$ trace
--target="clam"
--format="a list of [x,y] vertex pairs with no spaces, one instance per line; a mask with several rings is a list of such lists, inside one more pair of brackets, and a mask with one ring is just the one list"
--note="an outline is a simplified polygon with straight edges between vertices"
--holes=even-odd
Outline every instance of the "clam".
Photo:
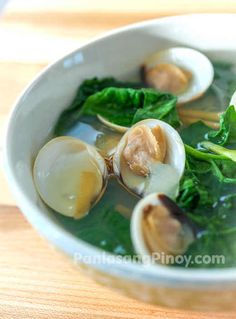
[[171,197],[175,197],[178,191],[178,187],[180,179],[184,171],[185,163],[185,150],[184,145],[177,131],[170,125],[160,120],[154,119],[147,119],[137,123],[128,130],[123,136],[118,144],[113,157],[113,169],[114,173],[122,184],[131,192],[139,196],[145,196],[154,192],[163,192],[167,194]]
[[118,125],[107,120],[107,119],[100,115],[97,115],[98,118],[103,124],[111,129],[120,133],[125,133],[128,129],[129,128],[124,126]]
[[104,158],[108,158],[112,156],[114,153],[116,149],[116,147],[120,140],[122,136],[122,135],[115,132],[109,132],[109,134],[98,134],[96,138],[95,145],[95,146],[99,152]]
[[147,257],[153,256],[153,258],[159,257],[158,263],[167,264],[173,261],[171,257],[184,254],[190,245],[194,240],[196,236],[196,231],[195,227],[192,223],[177,205],[169,198],[166,195],[158,193],[153,193],[139,201],[134,209],[131,220],[131,236],[134,247],[136,251],[139,255],[147,260]]
[[177,96],[179,104],[186,103],[198,98],[203,95],[212,83],[214,75],[214,70],[211,62],[205,55],[198,51],[190,48],[178,47],[175,47],[160,51],[147,58],[142,67],[142,73],[144,80],[148,85],[157,89],[157,90],[169,92]]
[[39,193],[44,202],[50,207],[63,215],[76,218],[80,218],[86,215],[91,207],[97,202],[102,195],[105,189],[107,181],[107,168],[104,160],[98,152],[92,146],[88,145],[80,140],[70,137],[59,137],[53,139],[44,146],[39,152],[35,161],[33,170],[34,182]]

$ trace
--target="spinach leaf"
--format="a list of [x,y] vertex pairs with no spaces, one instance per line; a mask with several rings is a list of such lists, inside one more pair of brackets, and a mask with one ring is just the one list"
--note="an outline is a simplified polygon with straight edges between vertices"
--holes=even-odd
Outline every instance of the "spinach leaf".
[[186,161],[186,166],[185,171],[180,183],[179,194],[177,199],[177,203],[184,209],[188,212],[189,211],[193,211],[200,206],[202,207],[205,206],[210,207],[215,203],[215,198],[211,194],[207,188],[206,185],[202,184],[202,175],[206,176],[206,174],[210,173],[210,168],[208,163],[200,162],[188,155]]
[[81,110],[81,114],[92,115],[98,114],[104,117],[111,122],[123,126],[130,126],[141,120],[152,118],[160,119],[167,122],[174,127],[178,127],[180,124],[176,109],[176,97],[167,93],[162,93],[152,89],[141,89],[137,90],[128,88],[117,88],[109,87],[87,98]]
[[232,185],[236,185],[236,163],[224,156],[201,151],[186,145],[185,144],[186,154],[186,164],[185,171],[180,183],[180,189],[177,201],[180,206],[190,211],[200,207],[213,207],[219,197],[228,193],[228,186],[225,184]]
[[[210,261],[197,263],[194,257],[188,267],[230,267],[236,265],[236,235],[235,213],[236,207],[236,195],[235,191],[232,187],[236,182],[235,178],[236,174],[235,163],[229,160],[225,160],[215,161],[211,160],[207,162],[187,156],[188,160],[188,165],[184,177],[181,182],[180,191],[177,202],[187,215],[202,231],[188,249],[184,256],[189,257],[202,256],[206,255],[211,256],[223,256],[224,259],[217,263],[212,258]],[[181,266],[187,266],[184,262]]]
[[222,145],[228,145],[228,146],[236,144],[236,112],[234,106],[229,106],[225,112],[221,115],[220,120],[220,129],[217,131],[212,131],[208,133],[208,139],[217,144]]
[[210,129],[207,125],[200,121],[197,122],[187,127],[182,129],[180,133],[182,138],[185,143],[193,147],[197,147],[199,143],[205,140],[209,140],[219,145],[224,145],[230,147],[236,146],[236,112],[234,106],[229,106],[224,113],[220,116],[220,127],[218,131]]
[[82,115],[95,115],[100,114],[112,122],[124,126],[129,126],[141,120],[149,118],[155,118],[164,120],[173,126],[178,127],[180,123],[177,113],[175,109],[177,98],[170,94],[158,92],[152,89],[141,89],[144,85],[140,83],[124,82],[118,81],[113,78],[102,78],[104,79],[92,78],[94,79],[85,80],[79,88],[74,99],[69,107],[62,112],[56,124],[54,132],[55,135],[63,135],[77,122]]
[[137,198],[126,191],[115,178],[110,178],[105,192],[101,200],[90,210],[88,215],[80,219],[76,220],[72,218],[66,217],[60,214],[54,214],[54,217],[59,224],[68,232],[77,238],[111,253],[123,256],[128,255],[133,257],[135,253],[132,244],[130,234],[130,216],[133,208],[136,204],[138,200]]
[[[236,266],[236,244],[235,246],[236,238],[236,228],[234,231],[227,233],[215,233],[217,232],[210,233],[206,233],[192,243],[185,255],[187,258],[182,261],[184,262],[175,266],[187,266],[193,268],[217,268],[232,267]],[[185,261],[190,257],[192,262],[188,265]],[[198,258],[191,258],[194,256],[198,256]],[[200,255],[201,259],[198,259]]]
[[81,115],[80,110],[82,106],[88,97],[108,87],[124,87],[139,88],[143,86],[141,83],[123,82],[117,80],[111,77],[99,79],[95,77],[95,78],[85,80],[79,87],[75,96],[72,102],[69,107],[64,110],[59,117],[57,122],[55,126],[54,133],[56,136],[65,134],[67,130],[71,128],[78,120]]
[[[207,259],[202,258],[201,262],[197,262],[196,258],[191,258],[191,262],[190,267],[199,268],[214,268],[231,267],[236,266],[236,235],[235,218],[236,198],[236,194],[228,195],[220,198],[214,208],[214,211],[209,212],[203,211],[197,215],[193,215],[191,218],[204,228],[204,223],[207,231],[203,231],[198,237],[190,246],[188,250],[184,255],[188,257],[195,256],[208,256],[212,257],[211,259],[207,258]],[[186,258],[181,266],[186,266]]]
[[[235,110],[230,106],[225,112],[222,117],[219,131],[213,131],[201,122],[196,123],[181,131],[181,135],[185,143],[190,143],[185,145],[186,153],[186,166],[184,175],[181,181],[179,194],[176,201],[182,208],[192,221],[198,225],[202,230],[202,234],[194,241],[185,254],[186,256],[207,255],[219,255],[225,257],[225,263],[217,264],[211,263],[196,263],[194,259],[188,267],[223,267],[236,265],[236,247],[234,243],[236,239],[236,226],[235,222],[236,196],[235,183],[236,185],[236,163],[229,156],[225,156],[225,149],[216,146],[223,143],[226,147],[234,145],[236,135],[233,122],[235,121]],[[213,147],[204,149],[200,147],[209,145]],[[213,145],[215,145],[217,152],[213,153],[209,151],[214,150]],[[214,144],[208,140],[214,141]],[[223,149],[224,152],[219,151]]]
[[127,255],[134,255],[134,253],[130,237],[130,220],[121,215],[115,208],[111,206],[107,206],[102,210],[100,214],[94,214],[83,219],[81,219],[78,225],[77,231],[79,235],[79,238],[84,240],[111,253],[115,253],[122,256]]
[[186,144],[193,147],[197,147],[198,144],[205,139],[207,135],[211,129],[201,121],[198,121],[185,128],[183,128],[180,132],[181,137],[185,144]]
[[88,243],[111,253],[123,256],[128,255],[132,256],[135,255],[130,236],[130,220],[124,217],[121,213],[117,211],[114,205],[105,204],[107,205],[100,205],[99,209],[93,209],[88,215],[83,218],[79,220],[75,220],[64,216],[59,214],[54,214],[60,224],[62,224],[64,228],[75,236]]

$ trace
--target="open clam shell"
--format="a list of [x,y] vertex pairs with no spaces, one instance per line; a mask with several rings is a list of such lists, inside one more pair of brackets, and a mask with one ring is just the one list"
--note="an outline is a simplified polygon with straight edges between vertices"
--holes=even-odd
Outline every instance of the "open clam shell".
[[202,96],[212,83],[214,75],[214,70],[211,62],[205,55],[198,51],[190,48],[180,47],[175,47],[157,52],[146,59],[143,65],[143,76],[146,83],[155,88],[162,91],[167,91],[177,96],[179,104],[186,103]]
[[167,264],[173,261],[171,257],[184,254],[187,250],[189,246],[194,240],[196,236],[197,230],[188,218],[174,202],[164,194],[154,193],[140,200],[134,209],[131,220],[131,237],[136,253],[147,262]]
[[35,161],[33,171],[34,181],[37,189],[41,197],[46,204],[57,212],[69,217],[80,218],[86,215],[91,207],[99,200],[103,193],[106,186],[108,177],[107,168],[104,160],[95,148],[77,139],[70,137],[59,137],[53,139],[44,146],[39,152]]
[[[175,197],[178,191],[179,181],[184,171],[185,165],[185,149],[181,138],[176,130],[168,124],[160,120],[154,119],[147,119],[137,123],[128,130],[121,139],[117,146],[116,151],[113,157],[113,171],[123,185],[130,191],[139,196],[145,196],[148,194],[155,192],[163,192],[171,197]],[[150,151],[151,146],[148,140],[150,136],[155,128],[160,128],[165,140],[165,153],[163,158],[158,160],[154,160],[151,158]],[[141,174],[132,169],[131,165],[135,166],[140,159],[142,164],[142,158],[146,162],[144,166],[146,165],[150,168],[148,174],[143,173],[141,168]],[[150,131],[147,136],[139,136],[131,141],[129,140],[131,135],[136,128],[146,128]],[[129,147],[129,161],[125,158],[124,153]],[[162,141],[156,141],[156,142],[160,148]],[[155,139],[152,135],[151,139]]]
[[105,125],[111,129],[120,133],[125,133],[129,128],[127,127],[115,124],[109,121],[102,116],[101,115],[97,115],[97,116],[100,121],[101,122]]

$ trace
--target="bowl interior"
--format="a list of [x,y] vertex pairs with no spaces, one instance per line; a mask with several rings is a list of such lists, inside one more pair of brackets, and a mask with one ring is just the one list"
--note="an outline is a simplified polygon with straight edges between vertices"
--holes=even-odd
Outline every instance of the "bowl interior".
[[[6,146],[6,167],[9,179],[17,197],[19,205],[32,223],[64,250],[71,254],[77,249],[59,241],[60,231],[66,230],[66,236],[76,238],[76,227],[74,221],[66,223],[64,218],[59,218],[40,199],[35,189],[32,178],[32,167],[36,154],[45,142],[50,139],[54,125],[59,115],[71,102],[79,85],[84,79],[94,77],[114,76],[119,79],[127,79],[131,80],[137,78],[139,74],[139,67],[148,55],[159,50],[174,46],[185,46],[195,48],[204,52],[212,59],[231,61],[235,61],[236,39],[236,20],[234,15],[189,15],[155,20],[124,28],[93,42],[70,54],[48,68],[29,86],[17,102],[9,123]],[[43,229],[39,217],[58,226],[58,233],[49,235],[47,227]]]

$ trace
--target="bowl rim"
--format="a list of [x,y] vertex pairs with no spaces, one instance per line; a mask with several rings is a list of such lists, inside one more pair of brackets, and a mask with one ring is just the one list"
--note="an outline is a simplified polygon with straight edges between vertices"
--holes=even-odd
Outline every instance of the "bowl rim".
[[[236,285],[236,268],[230,268],[200,269],[160,266],[148,266],[142,265],[129,261],[123,261],[119,258],[115,259],[111,253],[108,253],[77,238],[67,231],[61,226],[56,224],[46,216],[42,214],[40,208],[36,206],[32,200],[28,198],[22,190],[15,176],[14,170],[11,168],[10,149],[9,145],[12,138],[12,133],[15,115],[21,108],[21,102],[30,89],[40,81],[49,70],[55,67],[65,59],[82,49],[92,46],[101,40],[110,38],[117,34],[121,34],[133,30],[149,26],[157,26],[167,22],[176,22],[185,19],[205,17],[209,19],[214,18],[235,19],[236,14],[230,13],[194,13],[157,18],[134,23],[115,29],[93,38],[80,46],[75,50],[51,63],[34,78],[23,91],[13,105],[12,109],[9,114],[7,127],[4,133],[3,158],[3,166],[8,183],[19,207],[29,221],[38,231],[58,248],[71,256],[77,251],[85,264],[109,275],[148,284],[155,287],[157,284],[171,287],[182,288],[190,287],[193,289],[202,289],[203,286],[208,289],[214,289],[217,287],[221,289],[227,289]],[[102,253],[102,262],[93,264],[86,257],[92,256],[98,259],[101,258]],[[227,283],[227,287],[221,285]]]

